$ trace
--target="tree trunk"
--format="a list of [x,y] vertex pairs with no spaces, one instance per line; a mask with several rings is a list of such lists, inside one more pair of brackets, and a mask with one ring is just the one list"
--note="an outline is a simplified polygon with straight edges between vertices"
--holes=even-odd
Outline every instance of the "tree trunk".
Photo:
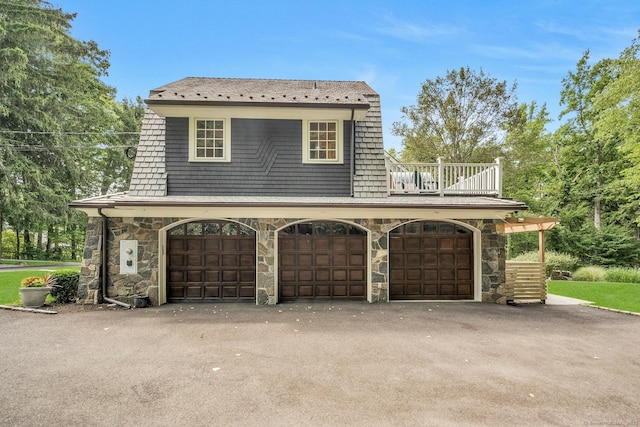
[[594,201],[594,227],[599,231],[601,227],[601,190],[603,182],[602,174],[601,170],[603,163],[602,143],[599,141],[596,142],[597,154],[597,170],[596,185]]
[[3,218],[1,214],[0,217],[0,261],[2,258],[2,252],[3,245],[2,247],[3,241]]
[[[23,232],[24,238],[24,247],[25,251],[30,247],[31,241],[30,235],[28,230],[25,229]],[[30,254],[26,253],[25,254],[25,259],[30,259]]]
[[16,259],[20,259],[20,234],[18,230],[18,229],[15,230],[16,238],[16,250],[15,255]]

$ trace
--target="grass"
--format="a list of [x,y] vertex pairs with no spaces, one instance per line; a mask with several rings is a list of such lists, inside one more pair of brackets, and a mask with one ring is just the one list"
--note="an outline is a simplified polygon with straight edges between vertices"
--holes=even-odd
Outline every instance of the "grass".
[[2,259],[1,261],[0,259],[0,264],[11,265],[19,265],[23,264],[27,266],[33,266],[35,267],[43,265],[49,265],[57,263],[54,261],[31,260],[22,260],[6,259]]
[[548,293],[591,301],[598,306],[633,312],[640,313],[640,284],[634,283],[591,282],[568,281],[548,281]]
[[[21,305],[21,301],[18,290],[22,279],[31,276],[42,276],[55,270],[65,269],[69,269],[69,267],[64,267],[47,269],[31,270],[20,270],[16,271],[9,269],[6,271],[0,271],[0,305]],[[46,300],[51,301],[50,295]]]

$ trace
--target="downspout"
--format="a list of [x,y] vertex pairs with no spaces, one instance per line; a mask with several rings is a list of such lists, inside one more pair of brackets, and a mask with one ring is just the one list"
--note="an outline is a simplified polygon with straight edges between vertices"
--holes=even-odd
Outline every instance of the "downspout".
[[119,305],[128,309],[132,308],[129,304],[113,299],[107,297],[107,287],[108,257],[108,217],[102,213],[102,208],[98,208],[98,212],[102,219],[102,253],[101,278],[102,298],[103,302],[106,302]]
[[355,127],[354,114],[354,110],[352,107],[351,112],[351,133],[350,156],[350,193],[352,198],[354,195],[354,182],[355,160]]

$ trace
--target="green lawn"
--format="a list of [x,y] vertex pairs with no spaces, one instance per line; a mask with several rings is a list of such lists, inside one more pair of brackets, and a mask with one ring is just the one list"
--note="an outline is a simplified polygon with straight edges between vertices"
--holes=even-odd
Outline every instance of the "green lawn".
[[598,306],[640,313],[640,284],[624,283],[598,282],[558,281],[548,281],[548,293],[591,301]]
[[47,268],[30,270],[23,270],[15,271],[8,268],[8,271],[0,270],[0,305],[21,305],[21,300],[18,291],[22,279],[31,276],[42,276],[55,270],[65,269],[69,269],[69,267],[52,267],[48,269]]

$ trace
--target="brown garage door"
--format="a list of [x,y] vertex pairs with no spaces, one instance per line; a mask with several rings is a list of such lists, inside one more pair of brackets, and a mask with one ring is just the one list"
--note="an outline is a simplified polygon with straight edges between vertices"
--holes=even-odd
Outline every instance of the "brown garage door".
[[406,224],[390,231],[390,299],[401,300],[450,300],[474,298],[473,271],[473,235],[471,231],[457,224],[425,221]]
[[256,256],[256,238],[253,230],[243,225],[225,221],[199,221],[179,225],[168,232],[167,241],[167,302],[200,302],[227,301],[238,302],[242,301],[255,302]]
[[318,221],[292,225],[280,231],[278,247],[279,253],[279,301],[301,299],[352,299],[361,300],[366,298],[367,278],[367,243],[366,232],[351,225],[337,222]]

